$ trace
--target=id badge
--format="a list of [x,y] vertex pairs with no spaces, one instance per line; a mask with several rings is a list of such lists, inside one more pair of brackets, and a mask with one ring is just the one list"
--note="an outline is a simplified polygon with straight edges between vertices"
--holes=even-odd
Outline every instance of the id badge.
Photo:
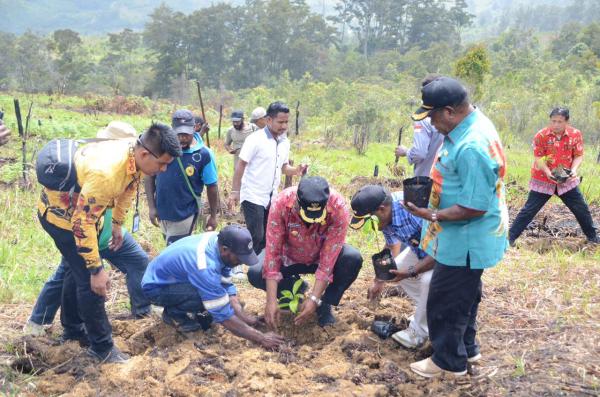
[[132,233],[136,233],[139,231],[140,223],[140,219],[139,212],[136,211],[134,215],[133,216]]

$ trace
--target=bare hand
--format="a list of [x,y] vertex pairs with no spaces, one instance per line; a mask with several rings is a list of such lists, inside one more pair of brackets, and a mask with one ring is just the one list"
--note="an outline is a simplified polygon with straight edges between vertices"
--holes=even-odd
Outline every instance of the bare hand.
[[272,332],[268,332],[263,334],[263,338],[260,343],[264,348],[269,349],[276,349],[285,342],[285,340],[282,336]]
[[401,145],[399,146],[397,146],[395,150],[395,155],[398,157],[403,157],[407,155],[408,151],[408,150],[405,146]]
[[218,224],[217,217],[216,215],[210,215],[207,220],[205,226],[205,230],[208,231],[212,231],[216,230],[217,224]]
[[157,212],[157,210],[154,206],[154,208],[149,208],[149,217],[150,221],[154,226],[158,227],[159,225],[159,220]]
[[277,299],[273,302],[267,302],[265,309],[265,321],[268,327],[273,330],[277,330],[279,325],[280,319],[280,310],[278,306]]
[[228,200],[228,206],[231,211],[233,211],[239,205],[240,197],[240,193],[238,192],[231,192],[231,193]]
[[314,315],[317,309],[317,304],[313,300],[307,299],[302,303],[300,314],[295,318],[294,322],[296,326],[301,325],[305,323],[311,319]]
[[107,297],[107,293],[110,288],[110,282],[108,272],[104,270],[100,270],[96,275],[90,275],[90,282],[92,291],[96,294],[105,298]]
[[577,173],[577,169],[574,169],[570,170],[570,171],[568,180],[571,181],[578,179],[579,177]]
[[399,282],[405,279],[410,278],[410,274],[405,270],[390,270],[389,272],[395,275],[395,278],[389,281],[390,282]]
[[305,175],[308,171],[309,165],[307,164],[300,164],[297,168],[297,176],[301,176]]
[[0,121],[0,146],[4,145],[8,142],[11,131],[4,125],[2,121]]
[[367,298],[371,301],[373,301],[377,299],[381,294],[385,285],[385,283],[379,280],[374,280],[372,285],[371,286],[368,290]]
[[405,202],[405,208],[412,214],[418,217],[422,218],[426,220],[431,220],[431,217],[432,211],[426,208],[420,208],[414,205],[413,203],[409,202]]
[[113,251],[116,251],[122,247],[123,241],[123,236],[122,229],[121,225],[113,224],[112,227],[112,238],[109,244],[109,248]]

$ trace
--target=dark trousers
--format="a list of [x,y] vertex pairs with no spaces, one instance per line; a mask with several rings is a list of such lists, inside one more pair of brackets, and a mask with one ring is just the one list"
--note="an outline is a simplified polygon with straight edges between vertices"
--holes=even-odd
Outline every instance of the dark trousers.
[[[131,312],[134,316],[144,315],[150,312],[150,303],[141,290],[141,281],[148,263],[148,257],[146,253],[129,233],[124,233],[122,246],[117,251],[113,251],[108,248],[100,251],[100,256],[126,275],[126,283],[130,298]],[[37,299],[31,315],[30,320],[37,324],[51,324],[61,304],[62,291],[66,270],[66,261],[63,256],[59,265],[54,273],[45,283]],[[80,329],[80,323],[75,328]]]
[[482,287],[481,277],[483,269],[469,269],[469,259],[467,258],[467,267],[447,266],[436,261],[430,283],[427,306],[427,319],[429,330],[429,335],[433,348],[432,361],[442,369],[455,372],[464,371],[467,367],[467,358],[479,354],[479,347],[476,341],[476,320],[479,302],[481,301]]
[[165,309],[167,313],[175,317],[180,317],[184,316],[188,313],[200,313],[205,311],[203,304],[197,289],[189,283],[178,283],[157,287],[143,292],[152,303]]
[[246,225],[252,237],[254,250],[257,255],[266,247],[266,229],[268,218],[269,207],[266,208],[260,205],[255,204],[248,201],[243,201],[241,204],[241,208],[243,213]]
[[[93,351],[102,355],[112,348],[113,344],[112,335],[112,328],[108,320],[104,305],[105,301],[103,297],[94,293],[91,289],[90,274],[86,267],[84,259],[77,253],[77,248],[72,231],[61,229],[50,223],[44,217],[39,215],[40,222],[45,231],[52,237],[56,246],[66,260],[65,270],[62,293],[61,309],[61,322],[65,330],[64,337],[69,338],[79,338],[84,336],[86,331]],[[85,328],[81,327],[82,321]]]
[[[587,204],[579,188],[580,187],[576,187],[558,196],[574,215],[587,238],[591,240],[596,238],[596,231],[594,227],[593,220]],[[521,210],[513,222],[509,232],[509,240],[514,241],[517,239],[537,214],[552,196],[534,191],[530,191],[525,205]]]
[[[348,244],[344,244],[335,264],[333,274],[333,282],[329,284],[321,298],[324,303],[334,305],[338,305],[344,293],[356,279],[361,268],[363,260],[360,252]],[[278,285],[278,297],[281,297],[281,290],[291,290],[295,282],[299,279],[301,274],[314,274],[318,268],[318,264],[294,264],[289,266],[282,266],[281,271],[283,278]],[[250,267],[247,274],[248,280],[252,286],[266,291],[266,282],[262,274],[264,261]]]

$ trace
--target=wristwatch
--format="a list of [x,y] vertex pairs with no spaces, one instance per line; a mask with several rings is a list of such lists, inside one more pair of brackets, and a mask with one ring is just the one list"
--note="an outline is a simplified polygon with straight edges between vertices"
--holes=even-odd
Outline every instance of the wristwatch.
[[317,306],[318,307],[320,307],[322,304],[322,300],[318,298],[314,295],[310,295],[309,299],[314,302]]
[[438,212],[432,212],[431,217],[431,222],[435,223],[438,222],[437,213]]
[[90,268],[89,271],[91,275],[97,275],[102,269],[103,271],[103,265],[101,265],[99,266],[94,268]]

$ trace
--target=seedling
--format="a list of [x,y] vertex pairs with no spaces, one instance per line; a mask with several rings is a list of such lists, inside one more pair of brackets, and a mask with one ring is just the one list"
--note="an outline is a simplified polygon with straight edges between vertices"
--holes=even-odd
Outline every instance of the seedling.
[[378,217],[374,215],[371,215],[366,221],[362,229],[363,232],[365,236],[369,237],[370,236],[374,236],[376,241],[378,251],[379,249],[380,251],[379,236],[379,228],[378,230],[379,221]]
[[[289,290],[285,290],[281,291],[282,296],[279,300],[279,308],[288,308],[293,314],[297,314],[298,312],[300,301],[304,295],[298,291],[304,282],[300,277],[294,284],[291,291]],[[286,299],[289,301],[281,303],[282,299]]]

